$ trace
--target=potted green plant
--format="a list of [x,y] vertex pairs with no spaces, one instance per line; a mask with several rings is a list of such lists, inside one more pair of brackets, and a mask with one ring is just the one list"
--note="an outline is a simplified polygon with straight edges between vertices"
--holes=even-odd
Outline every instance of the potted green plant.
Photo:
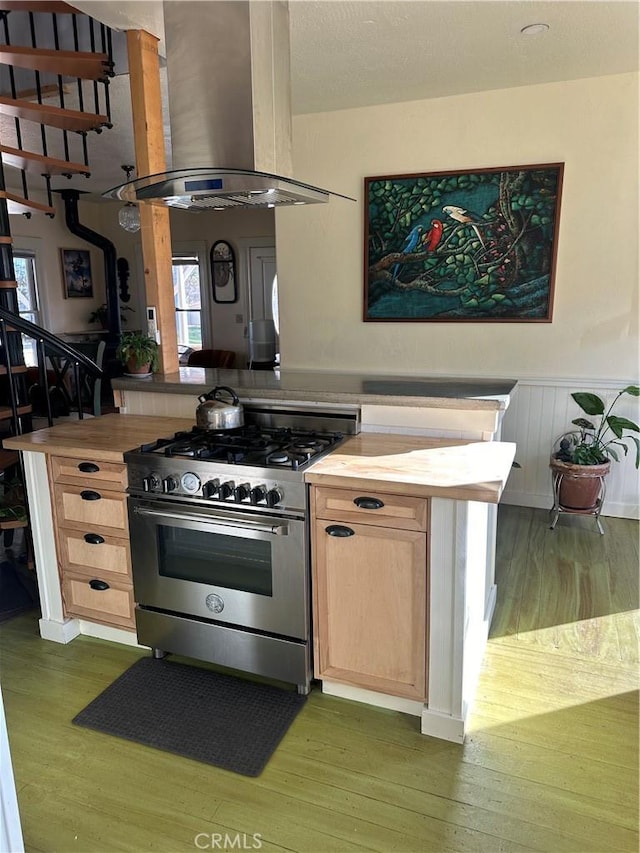
[[621,396],[628,394],[635,397],[640,396],[640,387],[631,385],[620,390],[608,408],[598,395],[587,392],[575,392],[570,395],[584,413],[595,420],[579,417],[571,421],[578,429],[566,433],[558,439],[550,461],[550,466],[553,472],[556,501],[559,507],[579,511],[593,511],[599,508],[604,480],[610,469],[611,460],[618,461],[620,447],[626,456],[629,448],[626,442],[630,440],[636,445],[635,468],[640,467],[640,440],[629,432],[640,432],[640,427],[633,421],[613,414],[613,410]]
[[127,373],[133,375],[147,375],[158,367],[158,346],[154,338],[140,331],[128,331],[122,333],[116,352],[116,356],[125,367]]

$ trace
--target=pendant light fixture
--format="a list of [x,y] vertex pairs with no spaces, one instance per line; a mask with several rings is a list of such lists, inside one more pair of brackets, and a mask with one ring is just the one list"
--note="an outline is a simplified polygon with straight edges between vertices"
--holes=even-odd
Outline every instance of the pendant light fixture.
[[[118,216],[118,221],[121,227],[128,232],[135,233],[140,230],[141,225],[140,220],[140,212],[138,206],[128,201],[119,211]],[[122,165],[121,168],[125,171],[127,178],[129,182],[131,173],[135,170],[135,166],[131,165]]]

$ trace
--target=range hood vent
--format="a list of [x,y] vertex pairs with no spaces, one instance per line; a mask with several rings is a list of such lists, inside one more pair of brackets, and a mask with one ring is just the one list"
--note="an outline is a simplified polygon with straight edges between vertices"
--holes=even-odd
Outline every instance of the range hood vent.
[[234,207],[268,208],[276,206],[327,202],[331,195],[348,198],[292,179],[292,168],[289,26],[288,3],[262,0],[217,0],[213,3],[188,0],[164,0],[164,14],[172,159],[172,170],[158,175],[144,176],[108,191],[103,196],[133,202],[154,202],[188,210],[223,209]]

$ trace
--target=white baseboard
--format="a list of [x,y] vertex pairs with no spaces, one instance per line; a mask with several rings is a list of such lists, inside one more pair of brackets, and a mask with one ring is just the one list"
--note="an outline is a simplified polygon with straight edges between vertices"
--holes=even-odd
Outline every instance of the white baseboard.
[[103,624],[95,623],[79,619],[80,631],[82,635],[89,636],[140,648],[149,648],[141,645],[137,642],[137,633],[123,629],[109,626]]
[[[553,504],[553,497],[550,495],[513,491],[506,489],[501,498],[501,503],[519,506],[545,509],[550,511]],[[640,506],[613,501],[605,501],[602,513],[603,517],[613,517],[633,519],[636,520],[640,519]]]
[[39,622],[40,636],[44,639],[63,644],[67,644],[77,637],[80,633],[80,624],[78,619],[68,619],[63,622],[59,622],[54,620],[41,618]]
[[418,717],[422,715],[424,706],[422,702],[401,697],[397,697],[354,686],[332,681],[322,680],[322,692],[334,696],[405,713]]
[[424,708],[421,717],[421,734],[461,744],[464,742],[465,732],[465,720],[426,708]]

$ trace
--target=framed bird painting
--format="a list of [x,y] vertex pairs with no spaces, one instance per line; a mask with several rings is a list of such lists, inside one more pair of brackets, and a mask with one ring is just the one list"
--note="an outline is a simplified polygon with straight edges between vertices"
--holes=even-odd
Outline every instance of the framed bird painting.
[[365,247],[364,322],[463,322],[551,322],[563,170],[563,163],[545,164],[365,178]]

